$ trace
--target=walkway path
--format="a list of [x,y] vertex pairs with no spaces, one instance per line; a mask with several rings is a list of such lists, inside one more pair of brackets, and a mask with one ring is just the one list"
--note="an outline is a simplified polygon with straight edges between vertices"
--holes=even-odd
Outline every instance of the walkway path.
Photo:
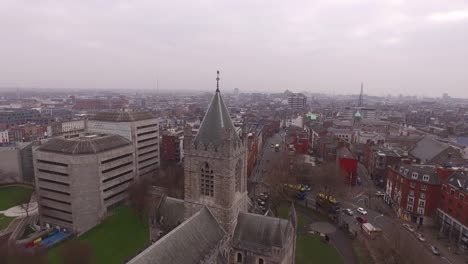
[[38,207],[37,202],[30,202],[28,208],[28,213],[26,213],[25,207],[20,206],[20,205],[10,208],[2,213],[8,217],[26,217],[27,215],[31,216],[37,214],[38,212]]
[[[329,234],[331,244],[336,247],[342,258],[345,264],[357,264],[358,262],[357,257],[353,249],[352,245],[352,241],[343,231],[339,229],[335,229],[335,231]],[[314,223],[320,222],[321,226],[323,222],[323,218],[319,219],[311,210],[313,209],[307,209],[301,206],[296,206],[296,210],[302,214],[307,220],[313,224],[311,225],[317,225]]]

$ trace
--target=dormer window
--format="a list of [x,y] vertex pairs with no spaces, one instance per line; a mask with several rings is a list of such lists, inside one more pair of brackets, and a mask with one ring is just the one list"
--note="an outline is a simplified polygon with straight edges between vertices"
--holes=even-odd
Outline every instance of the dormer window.
[[400,167],[400,173],[403,173],[404,169],[403,167]]
[[412,174],[412,178],[415,179],[419,178],[418,177],[418,173],[417,172],[413,172]]
[[404,175],[406,176],[407,175],[409,170],[407,169],[404,170]]
[[430,177],[429,175],[423,175],[423,181],[424,181],[428,182]]

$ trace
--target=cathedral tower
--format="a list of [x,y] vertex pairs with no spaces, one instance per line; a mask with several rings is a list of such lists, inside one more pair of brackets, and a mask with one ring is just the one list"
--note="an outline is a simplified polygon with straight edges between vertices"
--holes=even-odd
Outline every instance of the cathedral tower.
[[187,217],[198,211],[201,206],[207,206],[227,233],[232,233],[236,225],[238,213],[247,211],[248,204],[246,170],[246,149],[244,141],[239,138],[219,90],[219,71],[218,71],[216,91],[206,112],[197,135],[193,137],[190,128],[186,129],[184,139],[184,151],[185,195],[184,199],[186,207]]

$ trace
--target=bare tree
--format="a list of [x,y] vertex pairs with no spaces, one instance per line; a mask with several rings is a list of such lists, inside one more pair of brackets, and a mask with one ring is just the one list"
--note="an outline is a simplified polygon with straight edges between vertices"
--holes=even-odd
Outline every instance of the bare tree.
[[418,243],[411,233],[406,230],[399,224],[396,221],[388,230],[392,230],[385,232],[371,243],[367,243],[370,251],[374,252],[379,261],[379,262],[387,264],[407,264],[428,263],[432,263],[431,257],[428,252],[424,252],[425,248]]
[[61,248],[59,253],[62,259],[62,263],[73,264],[89,264],[93,262],[94,256],[93,250],[91,246],[84,242],[80,241],[72,240],[67,243]]
[[141,220],[145,219],[147,211],[149,208],[150,195],[149,194],[151,186],[151,179],[143,178],[137,182],[132,185],[129,189],[129,201],[132,208]]
[[333,162],[328,162],[312,168],[309,180],[319,191],[319,192],[324,194],[327,198],[331,196],[334,197],[345,197],[347,193],[351,186],[345,182],[345,174],[341,168],[337,164]]
[[47,257],[45,248],[41,247],[37,247],[33,252],[26,252],[22,249],[17,248],[13,246],[8,246],[7,237],[0,239],[0,240],[5,239],[4,241],[0,241],[0,263],[17,264],[27,264],[31,263],[44,264],[48,263],[47,261]]
[[34,190],[32,193],[28,193],[26,192],[20,197],[19,198],[18,202],[20,203],[19,207],[26,213],[26,217],[30,217],[29,216],[30,211],[33,209],[31,202],[31,198],[34,194]]
[[183,199],[184,193],[184,170],[182,164],[172,163],[167,163],[164,167],[160,168],[158,172],[154,175],[153,180],[153,184],[156,186],[162,187],[168,190],[168,196],[179,198]]
[[264,183],[268,186],[270,197],[270,207],[273,212],[277,215],[277,210],[283,200],[291,199],[284,187],[285,184],[292,184],[296,183],[296,179],[293,172],[297,161],[295,156],[285,151],[281,151],[270,161],[271,165],[270,169],[264,175]]

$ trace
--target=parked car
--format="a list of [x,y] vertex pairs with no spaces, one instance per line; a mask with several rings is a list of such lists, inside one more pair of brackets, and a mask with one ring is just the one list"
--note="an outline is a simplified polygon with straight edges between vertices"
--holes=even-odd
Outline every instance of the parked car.
[[348,215],[351,216],[353,215],[353,211],[351,209],[347,208],[348,209],[343,209],[343,212]]
[[426,241],[425,237],[421,234],[416,232],[415,234],[419,241],[420,240],[421,242],[425,242]]
[[367,212],[364,208],[360,207],[358,209],[357,207],[357,212],[358,212],[364,215],[367,215]]
[[375,195],[378,197],[382,197],[385,196],[385,193],[381,191],[377,191]]
[[437,247],[431,245],[431,251],[434,255],[439,256],[440,256],[440,253]]
[[355,218],[357,221],[358,222],[361,224],[367,223],[367,219],[363,217],[359,216]]
[[258,205],[263,206],[265,206],[265,202],[263,201],[258,201]]
[[272,148],[276,145],[273,144],[271,144],[270,147]]
[[417,230],[410,225],[408,224],[403,224],[403,227],[407,229],[407,230],[411,232],[415,232]]

